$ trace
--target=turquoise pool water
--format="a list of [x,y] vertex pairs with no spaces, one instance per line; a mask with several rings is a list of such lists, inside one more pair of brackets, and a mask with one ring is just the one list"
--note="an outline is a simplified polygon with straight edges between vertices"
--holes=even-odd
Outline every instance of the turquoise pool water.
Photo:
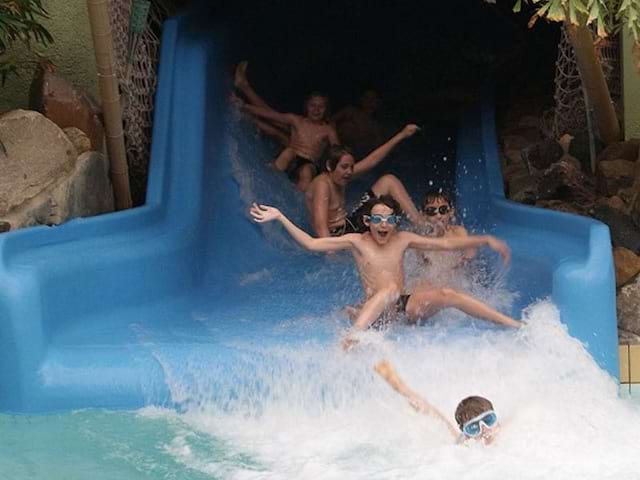
[[[566,334],[552,305],[542,302],[528,311],[529,327],[522,332],[480,329],[464,320],[461,335],[451,335],[450,325],[460,320],[452,317],[422,329],[396,328],[386,333],[366,332],[361,350],[347,358],[332,342],[314,341],[265,347],[258,355],[243,359],[227,377],[239,383],[215,384],[211,365],[199,365],[186,382],[173,378],[171,389],[184,400],[181,412],[151,407],[136,411],[86,410],[45,415],[0,415],[0,478],[13,480],[138,479],[488,479],[503,478],[534,479],[640,479],[640,461],[636,454],[640,439],[640,397],[622,398],[614,381],[599,369],[581,345]],[[407,382],[450,417],[459,398],[473,393],[490,397],[502,422],[502,431],[494,446],[455,445],[442,425],[414,412],[371,371],[372,362],[382,357],[390,359]],[[300,318],[300,328],[329,318]],[[231,388],[222,402],[221,387]],[[243,374],[255,380],[252,385],[242,380]]]

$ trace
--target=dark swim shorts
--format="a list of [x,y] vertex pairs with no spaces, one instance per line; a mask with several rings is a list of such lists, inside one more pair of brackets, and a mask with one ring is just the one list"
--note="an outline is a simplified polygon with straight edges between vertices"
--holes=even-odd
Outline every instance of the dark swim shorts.
[[357,204],[351,212],[345,219],[345,224],[330,230],[330,236],[339,236],[351,233],[365,233],[369,228],[364,224],[363,215],[365,214],[366,204],[372,199],[377,197],[372,190],[367,190],[361,197]]
[[313,177],[317,176],[319,172],[316,164],[312,161],[303,157],[296,156],[289,164],[286,170],[286,173],[291,181],[295,183],[299,182],[299,175],[302,168],[307,165],[311,165],[313,168]]
[[396,309],[398,313],[406,313],[406,307],[411,295],[409,294],[402,294],[398,299],[396,303]]

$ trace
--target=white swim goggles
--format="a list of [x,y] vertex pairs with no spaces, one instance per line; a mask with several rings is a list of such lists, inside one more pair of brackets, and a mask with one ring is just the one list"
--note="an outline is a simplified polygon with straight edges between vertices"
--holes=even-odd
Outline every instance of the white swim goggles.
[[485,427],[491,429],[497,425],[497,417],[496,413],[492,410],[488,410],[473,418],[464,423],[462,427],[462,431],[465,436],[472,438],[479,436],[482,432],[481,424],[485,425]]

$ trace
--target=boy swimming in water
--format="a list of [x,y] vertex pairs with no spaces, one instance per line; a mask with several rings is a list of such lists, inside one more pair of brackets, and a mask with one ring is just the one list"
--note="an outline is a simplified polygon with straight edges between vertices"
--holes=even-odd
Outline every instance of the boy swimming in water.
[[355,331],[364,331],[385,314],[393,317],[402,313],[412,320],[431,315],[441,308],[453,307],[473,316],[511,327],[519,327],[522,323],[497,311],[467,294],[446,288],[417,289],[410,295],[404,293],[404,254],[408,249],[449,251],[487,246],[500,254],[505,262],[509,262],[510,250],[505,243],[491,236],[469,236],[465,238],[432,238],[405,231],[396,231],[400,209],[394,199],[387,195],[371,199],[364,213],[363,220],[368,229],[366,233],[351,233],[336,237],[314,238],[296,226],[276,208],[254,204],[249,212],[257,223],[279,221],[296,241],[307,250],[319,252],[331,252],[350,249],[356,263],[365,296],[364,302],[357,312],[352,330],[343,341],[343,347],[348,348],[358,342],[350,336]]
[[299,190],[306,191],[311,181],[321,170],[320,160],[327,146],[338,144],[338,137],[334,128],[328,121],[329,108],[327,95],[316,92],[310,94],[305,101],[305,113],[303,117],[292,113],[280,113],[269,106],[253,89],[246,76],[247,62],[241,62],[236,69],[234,81],[235,87],[245,96],[246,102],[236,99],[237,104],[244,110],[256,117],[264,119],[273,124],[273,135],[282,142],[282,135],[276,133],[289,130],[289,140],[285,148],[274,161],[275,168],[288,174],[289,178],[294,182]]
[[485,444],[492,443],[500,428],[496,414],[490,401],[483,397],[477,396],[470,396],[459,402],[455,412],[455,418],[458,429],[443,414],[426,400],[415,392],[402,381],[388,361],[384,360],[375,365],[374,369],[393,389],[406,398],[415,410],[438,419],[446,425],[449,431],[459,444],[472,439],[481,441]]
[[423,219],[405,188],[398,178],[393,175],[387,174],[378,179],[362,197],[357,207],[348,215],[345,206],[346,187],[354,178],[367,172],[383,161],[398,144],[414,135],[420,129],[415,124],[408,124],[399,132],[360,161],[356,162],[354,156],[348,148],[341,146],[334,146],[329,149],[324,172],[314,178],[305,194],[305,202],[311,217],[311,224],[317,236],[321,237],[338,236],[348,233],[363,233],[369,229],[362,221],[362,207],[370,199],[384,195],[391,195],[398,203],[411,222],[418,223]]

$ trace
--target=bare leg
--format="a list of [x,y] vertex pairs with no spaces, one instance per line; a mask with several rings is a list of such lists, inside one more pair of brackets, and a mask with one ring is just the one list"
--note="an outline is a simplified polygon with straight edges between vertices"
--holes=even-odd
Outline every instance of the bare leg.
[[[351,331],[358,330],[365,330],[379,318],[386,308],[394,304],[399,297],[399,289],[394,285],[380,290],[368,299],[364,303],[359,311],[354,323]],[[346,351],[359,342],[352,338],[350,332],[342,341],[342,346]]]
[[389,174],[383,176],[375,182],[371,189],[376,196],[386,195],[390,195],[396,200],[411,222],[415,224],[420,223],[422,218],[410,196],[401,182],[396,176]]
[[316,171],[314,165],[306,164],[299,170],[298,175],[298,180],[296,184],[297,189],[303,192],[305,192],[308,188],[315,175]]
[[283,131],[279,128],[256,117],[252,116],[252,120],[260,131],[268,136],[272,137],[285,147],[289,146],[289,138],[288,134]]
[[[248,103],[269,110],[276,112],[267,102],[258,95],[249,82],[246,76],[246,72],[248,65],[248,61],[242,61],[237,65],[234,76],[234,85],[245,97]],[[286,128],[286,125],[284,125],[274,122],[277,126]]]
[[477,299],[469,295],[450,288],[428,288],[430,289],[418,290],[412,294],[407,303],[406,312],[410,320],[415,320],[420,317],[430,316],[436,313],[440,309],[449,307],[458,309],[471,316],[493,322],[499,324],[514,327],[521,327],[522,323],[510,317],[499,312]]
[[276,169],[283,172],[286,171],[289,165],[295,157],[295,152],[291,148],[287,147],[281,152],[275,160],[273,164]]

